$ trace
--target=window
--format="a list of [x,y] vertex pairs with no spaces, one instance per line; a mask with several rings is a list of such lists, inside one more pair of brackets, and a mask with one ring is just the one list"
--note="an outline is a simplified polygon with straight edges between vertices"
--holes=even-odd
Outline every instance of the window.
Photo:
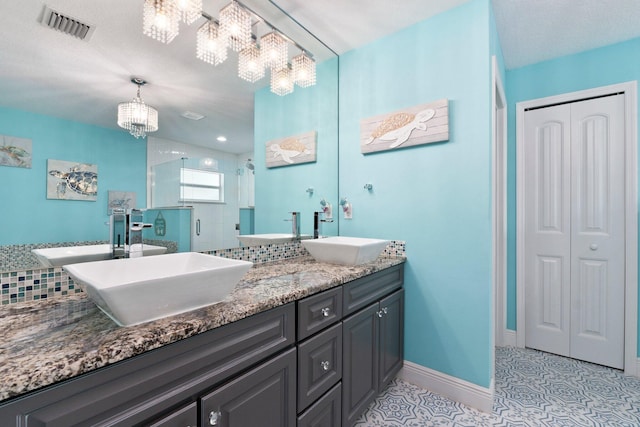
[[181,168],[180,173],[180,201],[203,202],[224,202],[224,174],[217,172],[185,168]]

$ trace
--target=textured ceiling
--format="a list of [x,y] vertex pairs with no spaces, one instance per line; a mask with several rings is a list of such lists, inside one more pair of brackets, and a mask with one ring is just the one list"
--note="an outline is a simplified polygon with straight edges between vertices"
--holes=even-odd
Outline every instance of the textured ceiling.
[[[253,93],[268,84],[267,77],[257,84],[250,84],[236,77],[236,53],[230,53],[230,60],[216,68],[195,58],[195,32],[202,20],[189,27],[182,25],[180,35],[168,46],[141,35],[142,0],[49,0],[45,3],[53,9],[94,25],[96,29],[89,41],[81,41],[43,27],[38,21],[44,2],[40,0],[0,0],[0,105],[107,127],[115,128],[117,104],[135,96],[135,86],[129,82],[130,76],[141,76],[150,82],[142,91],[144,100],[159,110],[160,129],[154,136],[240,153],[253,150]],[[493,0],[497,26],[507,67],[512,68],[621,41],[640,36],[640,0]],[[243,0],[246,4],[311,51],[320,61],[332,55],[331,50],[341,54],[463,3],[467,0],[289,0]],[[204,0],[204,11],[215,17],[228,0]],[[328,49],[283,15],[277,6],[285,10],[326,44]],[[195,122],[179,116],[187,110],[206,115],[203,120]],[[214,140],[220,133],[229,137],[226,144]]]
[[640,0],[493,0],[494,11],[506,67],[511,69],[562,56],[600,47],[634,38],[640,37]]

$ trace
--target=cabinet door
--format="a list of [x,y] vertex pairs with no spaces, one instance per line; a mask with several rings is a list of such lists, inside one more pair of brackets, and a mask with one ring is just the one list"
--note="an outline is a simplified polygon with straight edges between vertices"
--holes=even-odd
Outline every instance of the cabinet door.
[[403,350],[404,336],[404,290],[402,289],[381,300],[380,303],[380,311],[383,315],[380,318],[380,348],[379,371],[379,392],[382,392],[387,385],[395,376],[402,367],[404,358]]
[[378,392],[378,376],[379,320],[378,316],[379,304],[375,303],[369,306],[343,321],[343,380],[342,399],[343,427],[352,426],[358,418],[366,409],[370,402],[374,400]]
[[213,391],[213,392],[201,398],[201,418],[203,426],[246,427],[258,426],[265,427],[294,427],[296,423],[296,350],[291,349]]
[[197,403],[194,402],[150,424],[149,427],[195,427],[198,425],[197,414],[198,416],[197,407]]

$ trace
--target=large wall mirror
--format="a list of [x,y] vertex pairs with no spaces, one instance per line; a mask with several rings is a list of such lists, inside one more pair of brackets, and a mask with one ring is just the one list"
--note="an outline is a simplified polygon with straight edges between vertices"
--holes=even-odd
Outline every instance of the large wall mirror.
[[[42,267],[34,256],[29,257],[32,247],[109,242],[109,210],[119,204],[149,210],[144,221],[163,226],[144,231],[150,240],[180,230],[189,237],[190,247],[174,238],[177,249],[205,251],[240,246],[237,234],[291,233],[290,212],[300,212],[302,235],[313,235],[313,215],[327,204],[338,205],[338,60],[337,55],[270,0],[246,0],[241,3],[264,19],[252,18],[253,34],[257,40],[275,28],[289,38],[289,62],[304,51],[312,55],[317,65],[316,85],[305,87],[295,86],[292,94],[281,96],[270,92],[271,71],[254,84],[238,77],[239,53],[229,49],[226,61],[216,66],[197,58],[197,31],[210,18],[216,22],[229,0],[204,0],[202,14],[191,25],[180,22],[178,35],[167,45],[143,34],[143,1],[115,0],[104,2],[68,0],[26,0],[5,5],[0,21],[3,31],[0,47],[0,170],[2,211],[0,225],[0,272]],[[137,139],[116,125],[118,104],[135,98],[137,86],[129,81],[135,75],[149,82],[141,88],[141,99],[158,110],[159,130]],[[180,196],[181,175],[186,169],[221,175],[222,199],[215,201]],[[91,27],[84,40],[46,26],[52,16],[61,15]],[[332,222],[323,223],[322,234],[338,234],[337,214]],[[294,157],[312,153],[314,158],[298,162]]]

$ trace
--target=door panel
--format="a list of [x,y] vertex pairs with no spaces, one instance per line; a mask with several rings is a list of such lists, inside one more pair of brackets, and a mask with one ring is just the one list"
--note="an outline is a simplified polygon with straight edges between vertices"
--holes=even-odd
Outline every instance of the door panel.
[[617,368],[623,368],[624,338],[624,223],[624,94],[579,102],[572,104],[572,191],[574,198],[572,217],[572,321],[571,356],[577,358]]
[[570,109],[568,104],[527,112],[525,127],[526,136],[525,155],[527,161],[525,165],[525,216],[526,242],[525,283],[527,307],[526,312],[526,346],[567,356],[570,352],[570,247],[571,243],[570,224],[570,168],[568,164],[570,155]]

